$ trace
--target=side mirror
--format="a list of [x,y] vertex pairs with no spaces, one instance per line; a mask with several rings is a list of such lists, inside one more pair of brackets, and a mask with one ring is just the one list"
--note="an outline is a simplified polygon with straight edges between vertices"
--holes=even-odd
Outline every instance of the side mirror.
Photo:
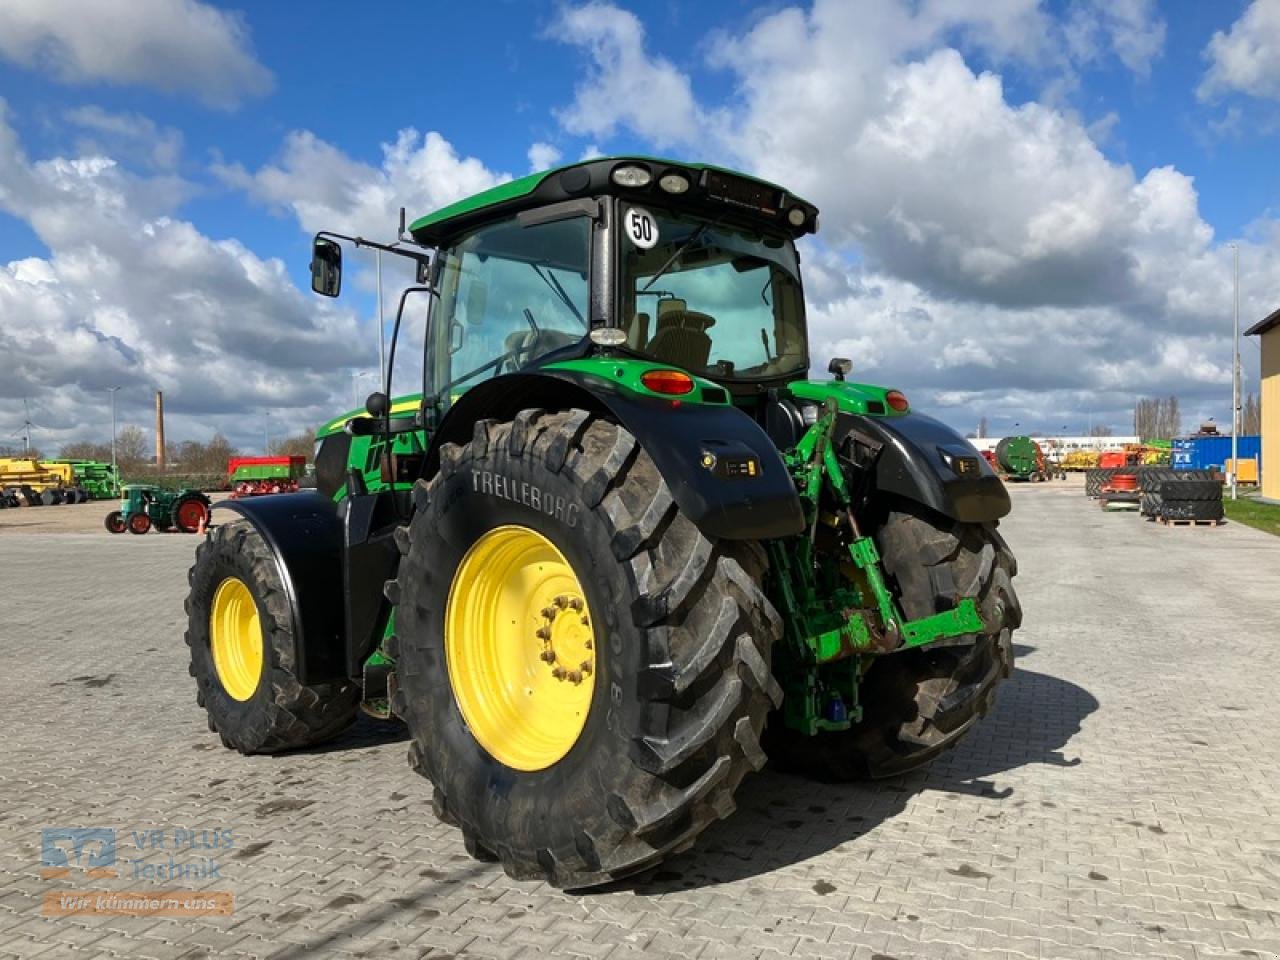
[[837,381],[844,381],[845,377],[852,369],[852,360],[845,358],[832,358],[828,367],[828,372],[832,374]]
[[375,391],[367,397],[365,407],[367,413],[374,418],[381,419],[388,416],[390,409],[390,403],[387,395],[379,391]]
[[342,254],[340,245],[333,240],[318,237],[314,242],[311,266],[312,289],[315,293],[328,297],[337,297],[341,289],[342,263]]

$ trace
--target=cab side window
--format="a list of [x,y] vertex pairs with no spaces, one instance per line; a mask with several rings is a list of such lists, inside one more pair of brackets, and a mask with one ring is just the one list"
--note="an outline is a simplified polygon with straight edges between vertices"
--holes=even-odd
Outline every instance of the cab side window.
[[551,351],[577,342],[587,333],[590,223],[584,216],[526,227],[513,220],[478,230],[444,252],[440,286],[441,295],[436,328],[437,363],[435,367],[436,383],[448,383],[452,392],[458,392],[486,378],[521,369]]

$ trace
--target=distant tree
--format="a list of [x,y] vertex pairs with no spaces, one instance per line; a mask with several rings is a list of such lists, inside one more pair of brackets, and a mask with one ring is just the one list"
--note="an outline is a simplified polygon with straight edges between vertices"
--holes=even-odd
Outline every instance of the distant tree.
[[313,457],[315,446],[314,435],[308,432],[303,432],[272,443],[270,454],[277,456],[305,456],[309,462]]
[[1113,435],[1111,427],[1107,425],[1097,424],[1090,427],[1089,435],[1093,437],[1109,437]]
[[167,458],[185,473],[206,473],[213,474],[222,473],[226,470],[229,459],[240,454],[221,433],[215,433],[208,443],[190,440],[168,445]]
[[58,458],[66,459],[95,460],[101,462],[109,463],[111,459],[111,443],[97,443],[90,441],[76,441],[62,446],[59,451]]
[[1246,396],[1241,414],[1241,429],[1242,435],[1251,436],[1258,436],[1261,432],[1261,411],[1258,394],[1254,393]]
[[989,424],[988,419],[985,415],[980,418],[978,426],[978,430],[977,434],[978,438],[987,438],[989,435]]
[[1181,421],[1178,397],[1171,396],[1166,399],[1154,398],[1141,398],[1136,401],[1133,418],[1134,433],[1142,440],[1159,439],[1168,439],[1179,435],[1181,431]]
[[122,473],[127,475],[136,473],[146,468],[150,463],[150,438],[143,430],[134,425],[127,425],[118,431],[116,440],[117,462]]

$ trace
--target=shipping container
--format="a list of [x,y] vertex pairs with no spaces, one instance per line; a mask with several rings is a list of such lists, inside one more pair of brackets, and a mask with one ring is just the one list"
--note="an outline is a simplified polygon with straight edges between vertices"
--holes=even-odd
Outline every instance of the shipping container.
[[[1177,438],[1172,441],[1172,457],[1171,466],[1176,469],[1223,470],[1223,464],[1232,457],[1232,438],[1228,436],[1207,436],[1202,437]],[[1261,438],[1255,435],[1238,437],[1238,455],[1241,460],[1255,459],[1261,462]]]

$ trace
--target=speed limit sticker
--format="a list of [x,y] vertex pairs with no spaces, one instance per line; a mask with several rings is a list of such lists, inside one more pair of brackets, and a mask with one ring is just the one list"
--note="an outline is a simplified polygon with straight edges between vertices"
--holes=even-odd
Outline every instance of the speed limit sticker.
[[636,247],[647,250],[655,246],[659,240],[658,227],[654,216],[644,208],[632,207],[625,215],[625,228],[631,241]]

